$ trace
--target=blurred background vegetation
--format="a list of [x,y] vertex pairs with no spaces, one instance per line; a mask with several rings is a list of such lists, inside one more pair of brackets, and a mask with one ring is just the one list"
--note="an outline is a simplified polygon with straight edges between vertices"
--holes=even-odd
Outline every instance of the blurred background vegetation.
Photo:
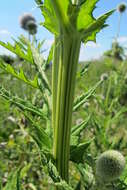
[[[76,108],[73,113],[73,126],[81,124],[85,119],[85,130],[82,131],[80,138],[80,142],[91,141],[90,145],[85,152],[83,166],[78,164],[78,170],[70,163],[71,185],[75,186],[76,182],[80,180],[79,170],[86,185],[92,177],[83,172],[83,167],[89,170],[88,166],[92,164],[100,153],[110,149],[115,149],[121,151],[127,160],[127,83],[127,58],[126,49],[120,45],[117,41],[119,34],[117,34],[116,38],[113,42],[110,50],[104,53],[100,59],[86,62],[80,62],[78,66],[75,97],[79,96],[83,93],[87,93],[91,94],[87,99],[87,101],[82,102],[82,106],[80,108]],[[22,179],[22,190],[46,190],[49,188],[52,190],[52,183],[49,178],[45,173],[47,172],[41,165],[41,160],[36,145],[33,140],[29,135],[29,124],[22,111],[17,108],[11,103],[0,96],[0,178],[2,181],[3,186],[6,184],[8,177],[12,170],[14,170],[20,166],[23,167],[21,175]],[[0,84],[13,94],[25,100],[28,100],[36,106],[43,107],[43,101],[41,98],[41,93],[37,90],[27,85],[3,71],[0,69]],[[23,67],[25,74],[30,78],[34,78],[36,71],[34,67],[28,63],[24,62],[24,60],[18,57],[14,57],[10,55],[0,55],[0,58],[7,64],[11,65],[18,70]],[[120,189],[127,189],[127,171],[126,169],[121,179],[122,180],[124,176],[124,183],[122,187],[116,186]],[[51,72],[52,66],[50,63],[46,69],[46,73],[51,83]],[[38,123],[46,128],[46,125],[44,121],[40,119]],[[33,36],[33,40],[36,40],[35,36]],[[86,189],[85,184],[83,189]]]
[[[96,86],[94,92],[80,108],[73,112],[73,125],[79,124],[86,119],[89,120],[84,130],[81,134],[81,142],[92,140],[93,139],[91,144],[86,152],[86,157],[95,158],[102,152],[109,149],[116,149],[122,152],[126,157],[127,153],[127,78],[127,62],[123,47],[120,47],[120,51],[113,55],[114,49],[114,45],[110,51],[110,56],[107,51],[98,61],[83,62],[79,63],[78,67],[76,87],[76,97]],[[0,97],[0,169],[0,177],[5,184],[9,174],[12,170],[20,165],[25,168],[23,176],[23,185],[24,189],[47,189],[50,183],[48,176],[46,177],[43,170],[36,146],[27,132],[29,129],[29,125],[24,117],[22,112],[12,104]],[[13,94],[25,99],[32,101],[34,105],[43,106],[43,100],[41,100],[39,92],[9,75],[7,75],[2,71],[0,71],[0,83]],[[24,62],[17,57],[13,57],[5,55],[0,56],[7,64],[12,64],[18,71],[21,66],[26,74],[31,77],[35,75],[35,70],[28,64],[24,64]],[[79,173],[75,171],[72,166],[71,172],[73,176],[72,182],[79,179]],[[51,64],[46,71],[50,81],[51,81]],[[40,125],[44,125],[43,121],[39,121]],[[101,79],[103,82],[98,84]],[[86,158],[86,159],[88,163],[88,158]],[[121,59],[118,58],[120,55]]]

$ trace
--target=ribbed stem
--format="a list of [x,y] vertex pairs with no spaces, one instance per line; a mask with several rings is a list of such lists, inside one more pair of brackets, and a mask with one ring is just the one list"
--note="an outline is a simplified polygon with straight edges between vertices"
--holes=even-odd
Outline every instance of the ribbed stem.
[[62,35],[61,36],[61,43],[59,69],[58,83],[57,94],[56,114],[55,123],[54,145],[54,156],[56,160],[56,166],[61,177],[68,182],[69,180],[68,170],[69,166],[69,162],[70,142],[70,133],[72,121],[72,109],[74,96],[75,82],[77,66],[79,56],[80,46],[80,40],[79,36],[66,35],[64,34]]
[[52,114],[52,125],[55,131],[55,126],[56,110],[57,94],[58,78],[59,62],[59,55],[60,57],[59,51],[60,53],[59,48],[59,39],[56,37],[55,36],[54,47],[53,59],[52,70],[52,103],[53,101],[52,106],[52,111],[53,109]]

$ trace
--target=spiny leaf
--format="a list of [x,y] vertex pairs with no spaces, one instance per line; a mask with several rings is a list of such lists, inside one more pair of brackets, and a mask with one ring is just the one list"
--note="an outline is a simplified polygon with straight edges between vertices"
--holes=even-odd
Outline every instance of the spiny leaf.
[[101,80],[98,82],[91,88],[89,90],[78,97],[76,99],[74,103],[73,111],[75,111],[87,101],[94,93],[98,86],[100,86],[100,84],[104,81]]
[[27,111],[40,117],[43,119],[47,119],[47,113],[42,111],[41,109],[36,106],[32,105],[29,101],[24,100],[18,97],[13,95],[1,86],[0,87],[0,96],[1,96],[7,100],[11,103],[12,103],[22,110],[25,111]]
[[54,47],[54,43],[53,43],[50,49],[48,57],[46,62],[44,66],[44,71],[46,67],[46,66],[50,64],[53,59],[53,55]]
[[53,181],[55,185],[56,186],[62,188],[64,190],[73,190],[73,188],[69,185],[65,182],[67,181],[62,180],[58,173],[58,172],[54,164],[50,161],[49,161],[48,165],[48,169],[49,175]]
[[30,169],[32,164],[30,163],[26,165],[22,168],[20,175],[21,178],[23,178],[27,176],[27,173]]
[[0,45],[3,47],[7,49],[21,58],[28,62],[33,63],[32,57],[31,57],[29,53],[29,49],[27,46],[27,49],[24,49],[24,46],[20,44],[22,43],[18,42],[15,40],[15,44],[13,45],[8,42],[9,43],[5,43],[1,41],[0,40]]
[[97,19],[93,17],[93,12],[96,7],[96,3],[100,0],[82,0],[75,4],[69,0],[59,1],[58,0],[54,1],[49,0],[45,0],[43,5],[41,5],[41,7],[42,13],[45,19],[44,25],[48,30],[56,35],[60,34],[60,30],[61,24],[62,22],[65,28],[67,23],[67,27],[70,32],[73,28],[76,33],[78,31],[82,38],[82,41],[86,43],[88,41],[95,41],[96,39],[96,34],[102,29],[106,26],[105,22],[109,16],[114,12],[112,11],[111,11],[103,15],[99,18]]
[[[60,26],[62,22],[62,19],[64,23],[68,22],[68,15],[67,17],[68,9],[69,2],[68,0],[58,1],[58,0],[54,3],[54,1],[50,0],[45,0],[43,5],[40,5],[41,10],[43,15],[45,19],[44,23],[40,23],[51,32],[56,35],[58,35],[60,31]],[[53,4],[56,4],[58,5],[61,17],[60,19],[58,15],[57,16],[55,10],[53,6]]]
[[47,89],[49,93],[50,95],[51,93],[51,92],[49,84],[47,77],[45,73],[45,65],[46,61],[43,58],[40,53],[40,50],[38,48],[36,49],[33,44],[30,43],[28,39],[27,40],[24,36],[20,36],[19,39],[27,48],[27,52],[29,57],[32,57],[32,61],[34,62],[32,62],[35,66],[38,73],[37,82],[39,88],[43,93],[45,89]]
[[101,16],[91,24],[87,27],[84,29],[82,36],[82,41],[86,43],[86,42],[91,41],[96,41],[96,35],[99,31],[100,33],[100,30],[107,26],[105,23],[107,19],[114,11],[115,10],[111,11],[110,11],[105,14]]
[[82,143],[78,144],[80,145],[75,146],[71,146],[70,153],[70,160],[76,163],[83,163],[84,162],[83,157],[84,154],[89,146],[93,140],[92,138],[92,140]]
[[[30,129],[30,136],[34,139],[38,146],[39,146],[40,150],[50,150],[52,146],[51,137],[48,136],[48,135],[43,128],[34,122],[31,117],[24,113],[25,116],[31,124],[32,125],[32,129]],[[32,130],[34,131],[32,134]]]
[[37,47],[39,53],[40,51],[40,53],[44,51],[45,50],[41,50],[41,49],[44,44],[45,40],[40,41],[38,42],[38,46]]
[[95,184],[95,180],[92,169],[89,165],[85,164],[85,165],[81,163],[77,165],[77,167],[79,171],[81,176],[81,180],[85,190],[87,186],[88,189],[97,189],[95,190],[99,189],[94,186]]
[[46,28],[51,32],[55,34],[56,36],[59,32],[59,29],[58,20],[56,16],[55,12],[52,6],[51,0],[45,0],[43,5],[40,5],[40,8],[45,19],[44,23],[41,23],[41,25],[42,25]]
[[79,124],[73,127],[72,127],[71,131],[71,135],[78,136],[79,136],[82,131],[83,131],[86,126],[87,128],[87,125],[91,117],[90,115],[88,118]]
[[19,181],[21,169],[17,169],[17,170],[11,172],[8,178],[6,186],[2,189],[4,190],[20,190],[20,182]]
[[93,10],[97,7],[95,6],[96,4],[99,0],[93,0],[89,1],[91,0],[85,0],[87,1],[83,1],[85,2],[81,4],[83,5],[81,5],[77,20],[77,28],[79,31],[86,28],[95,21],[95,18],[93,16]]
[[125,107],[124,107],[120,109],[120,112],[119,110],[111,120],[112,125],[116,120],[120,119],[120,116],[125,113],[127,112],[127,108]]
[[9,64],[5,64],[1,59],[0,62],[0,68],[7,72],[8,73],[12,75],[18,79],[19,79],[29,85],[35,88],[39,88],[38,89],[40,88],[38,84],[38,78],[36,75],[35,78],[33,80],[29,80],[24,73],[22,69],[21,68],[19,72],[18,72],[10,65]]
[[32,55],[33,57],[34,63],[36,66],[39,73],[40,78],[42,82],[42,83],[47,90],[48,88],[48,90],[51,94],[51,91],[49,83],[46,75],[44,71],[43,64],[44,62],[41,56],[38,52],[34,47],[35,46],[31,46]]
[[77,74],[77,78],[80,78],[85,75],[88,71],[89,67],[91,63],[91,62],[87,64],[85,64],[81,70],[81,72],[80,70]]

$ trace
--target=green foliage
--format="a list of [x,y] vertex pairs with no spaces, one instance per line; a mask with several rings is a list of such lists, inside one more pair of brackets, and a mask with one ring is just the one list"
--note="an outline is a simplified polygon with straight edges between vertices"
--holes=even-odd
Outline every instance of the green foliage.
[[9,43],[5,43],[1,41],[0,40],[0,45],[5,48],[7,49],[18,56],[26,61],[31,62],[29,63],[33,63],[33,60],[31,54],[30,46],[26,47],[25,45],[27,44],[24,44],[24,40],[21,39],[20,41],[14,41],[17,42],[13,45],[12,45],[8,42]]
[[104,54],[104,56],[106,56],[114,58],[117,60],[121,60],[122,61],[125,57],[125,51],[123,47],[118,44],[120,43],[116,42],[113,42],[112,45],[111,50],[106,51]]
[[89,146],[90,146],[91,142],[92,141],[87,141],[89,142],[86,142],[79,144],[76,146],[71,146],[70,155],[70,160],[76,163],[83,163],[84,161],[83,156]]
[[8,64],[13,64],[14,62],[14,58],[12,56],[8,55],[0,55],[0,59],[1,59]]
[[30,85],[35,88],[39,88],[38,81],[38,79],[36,75],[35,77],[33,80],[29,80],[25,75],[23,70],[21,68],[19,72],[15,71],[15,70],[11,65],[4,63],[1,59],[0,61],[0,68],[7,72],[7,73],[12,75],[18,79],[19,79],[28,84],[29,85]]
[[15,105],[23,111],[27,111],[31,112],[31,113],[36,115],[44,119],[47,119],[47,113],[43,112],[42,111],[40,108],[38,108],[30,103],[30,102],[24,100],[16,96],[10,95],[12,94],[7,91],[7,90],[0,86],[0,95],[4,98],[10,102]]
[[17,170],[11,172],[8,178],[8,180],[6,186],[2,189],[5,190],[15,190],[13,189],[18,190],[20,190],[20,173],[21,169],[17,169]]
[[26,117],[31,124],[33,128],[33,135],[31,132],[30,134],[35,141],[38,145],[40,149],[41,150],[45,150],[45,149],[49,151],[50,151],[50,150],[52,146],[50,137],[48,135],[42,127],[34,123],[34,122],[30,117],[25,114]]
[[103,81],[101,79],[98,83],[97,81],[97,84],[86,92],[81,95],[78,97],[76,99],[74,103],[73,111],[77,111],[77,109],[81,106],[86,102],[87,102],[87,101],[94,93],[96,89]]
[[[97,33],[107,25],[105,23],[107,19],[114,11],[111,11],[96,19],[93,14],[97,0],[90,1],[86,0],[72,2],[68,0],[61,1],[55,0],[45,0],[44,3],[40,0],[36,0],[37,4],[40,8],[45,19],[43,25],[54,34],[57,42],[53,43],[47,60],[44,60],[41,51],[42,42],[37,43],[35,48],[34,42],[30,43],[27,39],[22,36],[17,39],[19,40],[14,40],[14,44],[0,42],[0,45],[4,47],[19,57],[22,61],[17,63],[17,58],[12,66],[8,66],[2,59],[0,62],[1,77],[0,96],[6,100],[0,99],[0,129],[2,136],[0,139],[0,147],[5,152],[0,154],[2,161],[0,162],[2,182],[3,188],[11,188],[10,184],[14,183],[13,189],[19,188],[21,189],[45,189],[60,189],[71,190],[75,189],[98,190],[104,188],[98,185],[96,180],[95,161],[98,155],[107,150],[115,147],[126,152],[126,136],[120,135],[121,128],[124,135],[126,130],[126,99],[123,98],[126,93],[127,86],[126,83],[126,63],[122,62],[118,62],[118,64],[114,64],[113,60],[105,59],[91,63],[82,63],[77,66],[81,42],[86,42],[90,40],[95,41]],[[52,110],[52,101],[54,93],[50,88],[51,71],[49,65],[51,61],[57,72],[56,78],[55,88],[56,89],[55,106]],[[126,173],[125,176],[118,179],[113,184],[109,183],[108,185],[117,189],[122,190],[126,185]],[[18,168],[20,164],[23,168],[20,174],[15,170],[7,182],[3,172],[8,175],[13,167]],[[24,82],[23,84],[16,80],[17,86],[8,90],[14,84],[12,76]],[[75,101],[73,102],[75,82],[77,83]],[[54,123],[51,122],[51,113],[56,114]],[[68,165],[70,168],[70,181],[68,181]],[[21,185],[16,187],[19,182],[19,176],[22,181]],[[5,72],[12,75],[4,77]],[[76,121],[80,118],[82,119],[81,124]],[[28,89],[27,94],[24,88]],[[105,76],[109,77],[105,81]],[[15,106],[20,109],[14,109]],[[22,67],[21,71],[18,66]],[[123,95],[122,89],[125,90]],[[71,115],[73,119],[71,123]],[[52,74],[52,81],[54,76]],[[20,86],[21,90],[18,90]]]
[[69,31],[70,30],[77,30],[80,34],[82,41],[86,43],[88,41],[95,41],[96,39],[96,35],[100,30],[106,26],[105,23],[105,22],[109,16],[114,12],[112,11],[111,11],[96,19],[93,16],[93,11],[98,0],[88,1],[90,0],[84,1],[82,1],[81,4],[80,4],[76,6],[72,4],[67,0],[58,3],[58,5],[60,8],[60,12],[54,9],[53,7],[55,3],[49,0],[46,0],[40,7],[45,20],[43,24],[48,30],[56,35],[59,35],[60,31],[60,28],[62,24],[62,21],[66,26],[68,22]]

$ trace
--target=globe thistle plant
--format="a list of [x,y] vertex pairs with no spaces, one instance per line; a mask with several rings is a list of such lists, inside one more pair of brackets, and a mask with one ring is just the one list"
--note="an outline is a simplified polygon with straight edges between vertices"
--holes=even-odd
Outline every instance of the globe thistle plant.
[[24,28],[22,29],[27,30],[27,23],[32,20],[32,21],[36,22],[35,18],[29,13],[24,13],[20,18],[20,22],[21,28]]
[[101,76],[101,80],[103,81],[108,79],[108,74],[107,73],[103,73]]
[[118,5],[117,10],[121,13],[125,12],[126,8],[126,4],[124,3],[120,3],[122,4]]
[[118,24],[118,28],[116,38],[116,42],[117,40],[117,39],[119,36],[120,31],[121,17],[124,12],[125,12],[126,8],[126,4],[124,3],[122,3],[118,5],[117,9],[120,14],[119,17]]
[[33,35],[37,33],[37,27],[36,20],[31,14],[27,13],[23,14],[20,18],[20,24],[21,28],[22,28],[27,31],[29,32],[29,34]]
[[31,35],[33,35],[37,33],[37,23],[36,25],[35,21],[31,20],[29,21],[28,21],[27,25],[27,29]]
[[97,177],[100,181],[108,183],[109,182],[111,182],[117,179],[118,178],[119,178],[123,171],[125,167],[125,159],[121,153],[117,151],[113,150],[108,150],[110,151],[107,151],[101,154],[99,158],[97,159],[96,166],[96,173]]

